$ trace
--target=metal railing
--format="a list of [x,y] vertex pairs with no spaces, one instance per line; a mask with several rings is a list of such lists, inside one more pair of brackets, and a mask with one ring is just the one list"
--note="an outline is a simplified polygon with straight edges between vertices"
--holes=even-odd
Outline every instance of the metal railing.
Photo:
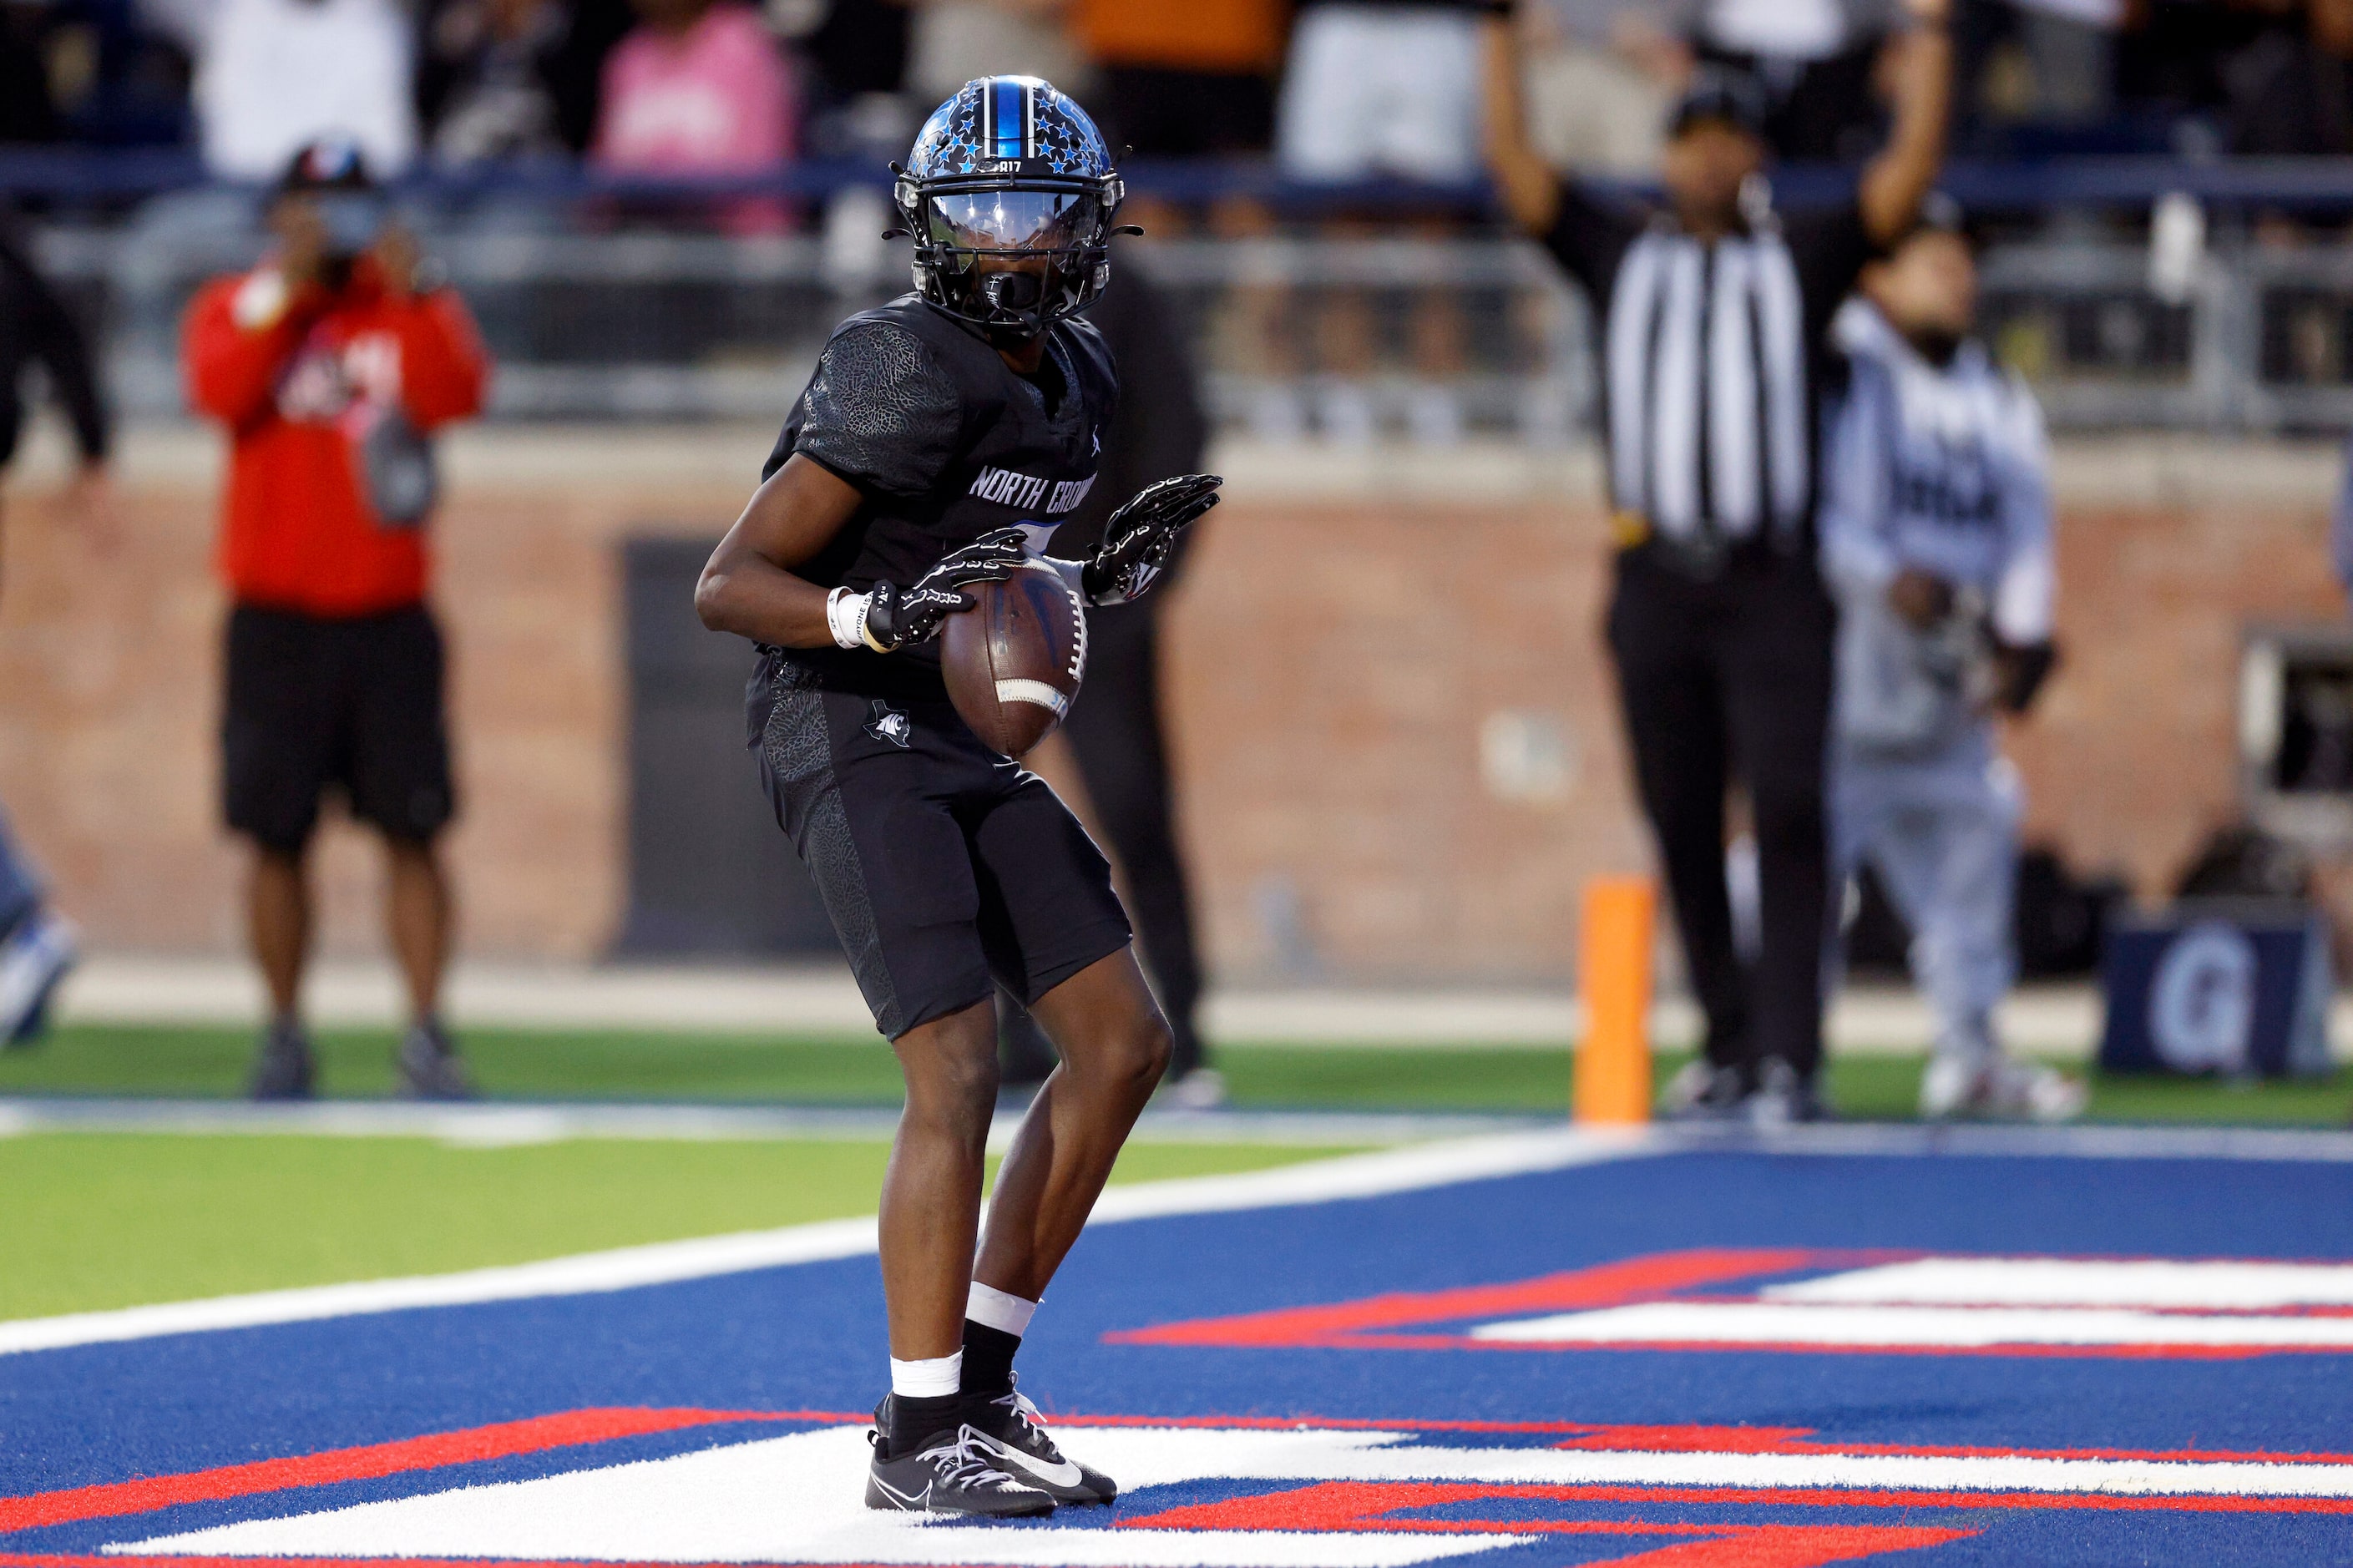
[[[1460,237],[1185,239],[1138,243],[1132,253],[1162,284],[1193,344],[1219,420],[1278,437],[1448,441],[1470,434],[1557,444],[1588,426],[1592,416],[1591,331],[1583,301],[1535,247],[1461,229]],[[752,238],[662,233],[497,232],[454,226],[428,234],[428,246],[474,308],[500,364],[493,416],[523,419],[780,418],[835,322],[905,288],[904,247],[882,245],[869,210],[817,235]],[[2179,299],[2152,290],[2147,250],[2133,243],[2047,240],[1995,248],[1985,260],[1985,331],[2000,354],[2037,385],[2054,426],[2070,428],[2328,429],[2353,426],[2353,254],[2337,247],[2275,248],[2247,243],[2209,252]],[[111,385],[126,412],[149,417],[181,412],[175,336],[180,312],[205,278],[250,264],[259,246],[246,224],[52,227],[41,235],[43,257],[103,331]]]

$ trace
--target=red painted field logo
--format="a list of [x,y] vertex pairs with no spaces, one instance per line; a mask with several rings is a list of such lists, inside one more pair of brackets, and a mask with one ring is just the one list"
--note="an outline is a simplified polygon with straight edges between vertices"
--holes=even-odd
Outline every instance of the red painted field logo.
[[[1009,1568],[1393,1568],[1506,1554],[1513,1568],[1605,1562],[1651,1568],[1811,1568],[1892,1552],[1926,1551],[2051,1512],[2353,1515],[2353,1456],[1952,1448],[1831,1443],[1788,1428],[1075,1417],[1088,1454],[1130,1486],[1116,1510],[1071,1510],[1031,1526],[928,1523],[861,1508],[865,1421],[841,1414],[622,1409],[578,1412],[375,1446],[0,1500],[0,1535],[61,1526],[103,1527],[100,1551],[0,1552],[0,1568],[211,1568],[245,1563],[314,1568],[378,1563],[556,1564],[998,1564]],[[535,1473],[506,1479],[482,1467],[528,1458]],[[616,1449],[651,1440],[688,1451]]]
[[1503,1285],[1378,1296],[1359,1300],[1155,1326],[1111,1334],[1113,1342],[1198,1347],[1519,1350],[1654,1350],[2201,1358],[2353,1352],[2353,1265],[2269,1261],[1941,1256],[1782,1249],[1684,1249]]

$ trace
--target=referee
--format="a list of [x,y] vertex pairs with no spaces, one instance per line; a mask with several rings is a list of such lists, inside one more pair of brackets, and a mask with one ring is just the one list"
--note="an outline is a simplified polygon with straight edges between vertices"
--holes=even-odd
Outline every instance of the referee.
[[[1835,616],[1814,563],[1816,462],[1831,318],[1872,255],[1908,232],[1942,163],[1951,79],[1950,0],[1906,0],[1911,32],[1901,42],[1893,136],[1850,198],[1824,210],[1779,217],[1765,186],[1764,94],[1750,77],[1703,69],[1673,110],[1662,169],[1666,202],[1655,212],[1623,206],[1554,173],[1528,143],[1509,19],[1484,25],[1490,163],[1509,213],[1588,291],[1600,331],[1617,580],[1607,626],[1643,805],[1659,842],[1692,982],[1707,1018],[1705,1054],[1669,1090],[1671,1110],[1720,1115],[1743,1105],[1759,1121],[1816,1118],[1822,1004],[1820,961],[1829,899],[1823,794]],[[1758,851],[1764,940],[1752,973],[1736,952],[1725,869],[1725,794],[1736,773],[1747,790]]]

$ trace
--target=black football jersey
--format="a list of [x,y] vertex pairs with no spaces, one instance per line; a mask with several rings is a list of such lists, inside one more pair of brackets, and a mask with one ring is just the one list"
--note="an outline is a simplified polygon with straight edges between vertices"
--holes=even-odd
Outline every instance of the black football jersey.
[[967,328],[912,294],[845,321],[829,341],[762,473],[765,479],[797,452],[856,486],[864,499],[857,512],[827,548],[796,573],[821,585],[863,590],[881,580],[910,584],[951,550],[1008,525],[1056,526],[1091,490],[1118,393],[1113,362],[1099,331],[1083,319],[1066,319],[1050,329],[1044,363],[1033,378],[1013,373],[995,349]]

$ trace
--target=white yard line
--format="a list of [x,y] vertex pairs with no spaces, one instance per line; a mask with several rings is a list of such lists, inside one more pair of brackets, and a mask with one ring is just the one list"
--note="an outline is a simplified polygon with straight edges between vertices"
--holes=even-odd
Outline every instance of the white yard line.
[[[460,1147],[505,1147],[583,1139],[677,1142],[795,1141],[876,1142],[892,1137],[900,1113],[887,1108],[533,1103],[427,1104],[405,1101],[329,1101],[294,1105],[259,1105],[235,1101],[28,1098],[0,1100],[0,1137],[47,1132],[430,1139]],[[1546,1119],[1468,1114],[1156,1110],[1147,1111],[1130,1141],[1145,1144],[1231,1143],[1312,1148],[1392,1144],[1532,1128]],[[1018,1126],[1021,1107],[1008,1101],[992,1129],[992,1146],[1002,1148]]]
[[[648,1245],[457,1273],[297,1289],[0,1323],[0,1354],[417,1309],[604,1292],[870,1254],[876,1248],[874,1218],[867,1216],[755,1232]],[[1095,1210],[1095,1223],[1340,1201],[1630,1157],[1647,1151],[1643,1138],[1562,1131],[1479,1138],[1321,1161],[1264,1172],[1123,1185],[1108,1190]]]
[[[1345,1201],[1640,1157],[1716,1149],[1791,1154],[2353,1162],[2353,1133],[2125,1129],[1961,1129],[1820,1127],[1764,1138],[1661,1128],[1617,1131],[1572,1129],[1496,1134],[1312,1162],[1261,1172],[1123,1185],[1107,1191],[1094,1213],[1098,1223]],[[657,1244],[459,1273],[311,1288],[0,1323],[0,1354],[421,1308],[608,1291],[863,1255],[874,1249],[874,1220],[871,1217]]]

